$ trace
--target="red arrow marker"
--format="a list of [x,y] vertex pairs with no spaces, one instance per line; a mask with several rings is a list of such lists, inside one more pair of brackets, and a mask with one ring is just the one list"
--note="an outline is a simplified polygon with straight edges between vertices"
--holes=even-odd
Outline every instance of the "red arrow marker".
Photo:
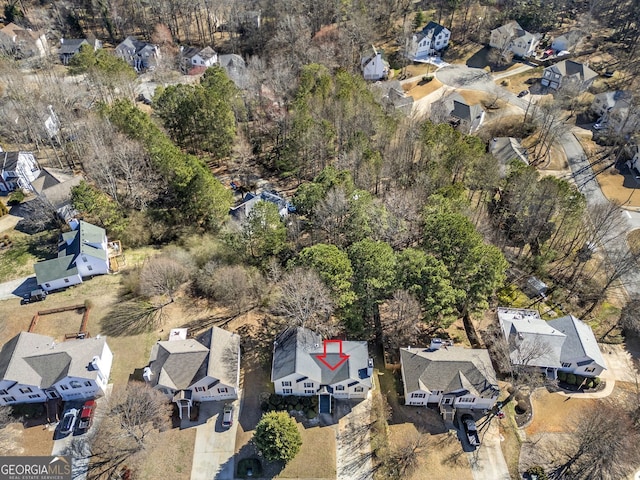
[[[323,354],[318,354],[317,358],[332,371],[337,369],[341,365],[349,358],[349,355],[343,353],[342,348],[342,340],[323,340]],[[329,343],[334,343],[338,344],[339,350],[339,357],[337,363],[333,364],[327,359],[327,347]],[[335,352],[329,352],[332,353],[337,353]]]

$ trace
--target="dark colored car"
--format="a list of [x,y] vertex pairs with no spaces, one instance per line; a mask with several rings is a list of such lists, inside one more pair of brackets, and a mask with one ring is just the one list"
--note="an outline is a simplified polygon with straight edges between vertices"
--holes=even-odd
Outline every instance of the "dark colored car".
[[524,90],[520,92],[519,92],[517,96],[519,98],[521,98],[529,94],[530,93],[529,90]]
[[47,294],[44,290],[40,289],[35,289],[25,296],[24,301],[26,303],[31,303],[45,300],[47,295]]
[[60,423],[60,434],[66,435],[72,432],[75,426],[77,420],[78,414],[78,409],[72,408],[67,411],[64,415]]
[[224,405],[223,416],[222,426],[226,428],[228,428],[232,426],[233,422],[233,405],[228,403]]
[[78,425],[78,430],[87,430],[91,427],[95,410],[96,404],[95,400],[87,400],[84,404],[81,410]]
[[480,442],[475,422],[472,416],[468,414],[464,414],[466,415],[462,415],[461,420],[462,425],[465,432],[470,445],[476,447],[480,445]]

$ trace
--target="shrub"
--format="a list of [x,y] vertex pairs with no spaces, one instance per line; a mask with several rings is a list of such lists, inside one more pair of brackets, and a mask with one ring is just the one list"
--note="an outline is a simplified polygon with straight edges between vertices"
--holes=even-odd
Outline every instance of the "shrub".
[[424,75],[422,78],[422,83],[428,83],[433,80],[433,76],[431,75]]
[[295,410],[298,411],[303,411],[304,409],[303,405],[301,403],[297,403],[295,406]]
[[601,383],[601,379],[598,377],[594,377],[592,381],[593,381],[593,385],[596,386],[597,386]]
[[577,379],[575,374],[570,373],[568,374],[567,375],[566,382],[570,385],[576,385]]
[[538,479],[541,480],[545,480],[549,479],[543,467],[539,466],[533,466],[528,469],[527,469],[525,473],[530,476],[533,475],[537,475]]
[[559,371],[557,375],[559,381],[561,381],[565,382],[567,379],[567,373],[562,371]]
[[317,412],[313,409],[311,409],[306,412],[306,416],[308,419],[312,419],[316,417],[317,416]]
[[587,389],[588,388],[590,389],[593,388],[594,384],[592,380],[588,380],[585,385]]
[[9,213],[9,212],[6,206],[3,202],[0,201],[0,217],[1,217]]
[[261,401],[261,410],[264,412],[268,411],[270,407],[270,405],[267,401],[263,401],[262,403]]
[[[260,477],[262,473],[262,466],[260,460],[256,458],[249,458],[245,459],[241,459],[238,463],[237,471],[238,475],[242,478],[253,477]],[[249,470],[251,470],[251,475],[248,475]]]
[[21,203],[24,199],[25,197],[24,193],[20,190],[16,190],[10,195],[8,203],[10,205],[17,205]]
[[515,408],[516,413],[520,415],[525,414],[528,410],[528,405],[526,401],[522,400],[519,400]]
[[270,395],[269,399],[269,403],[272,405],[277,406],[281,404],[283,399],[282,397],[274,393]]

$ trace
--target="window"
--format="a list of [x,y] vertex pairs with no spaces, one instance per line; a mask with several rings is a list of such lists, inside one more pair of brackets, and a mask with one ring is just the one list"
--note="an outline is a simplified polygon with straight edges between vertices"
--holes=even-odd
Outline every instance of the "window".
[[293,392],[291,388],[284,388],[283,390],[283,394],[287,395],[288,394],[292,394],[292,392]]
[[220,387],[217,389],[218,393],[228,393],[228,388],[226,387]]
[[424,393],[412,393],[411,396],[411,398],[425,398],[426,396],[426,394]]
[[93,269],[91,265],[88,265],[87,268],[89,271],[92,271]]
[[75,381],[70,381],[70,386],[75,389],[76,388],[82,388],[81,382],[73,380]]
[[70,283],[70,280],[67,278],[65,278],[64,281],[66,283]]
[[571,363],[563,362],[562,361],[562,366],[563,368],[567,368],[571,367]]
[[219,382],[219,380],[216,380],[207,385],[207,389],[211,389],[216,386]]
[[461,397],[458,402],[461,403],[474,403],[475,401],[475,397],[471,397]]
[[26,394],[27,393],[31,393],[32,391],[32,389],[27,387],[25,388],[21,388],[19,389],[20,393]]
[[82,261],[85,263],[87,263],[87,258],[84,256],[82,256]]
[[8,394],[7,390],[2,389],[1,391],[0,389],[0,395],[6,395]]
[[354,392],[362,392],[364,391],[363,387],[359,386],[357,387],[355,387]]
[[64,391],[64,390],[68,390],[70,388],[66,385],[60,385],[60,389]]
[[290,387],[291,385],[291,381],[282,381],[282,387]]
[[7,396],[9,397],[3,397],[3,400],[6,402],[14,402],[16,401],[15,397],[11,396]]
[[345,389],[344,385],[338,385],[336,386],[335,386],[334,390],[337,391],[344,391]]
[[92,385],[92,382],[90,381],[85,381],[84,384],[84,386],[89,387],[93,386]]
[[40,394],[31,394],[33,395],[29,395],[29,398],[40,398]]
[[314,383],[312,382],[305,382],[304,384],[304,388],[312,388],[314,387]]
[[591,373],[595,372],[595,367],[589,367],[591,368],[587,368],[586,367],[585,372]]
[[197,386],[199,387],[195,387],[195,391],[198,392],[202,392],[206,391],[206,387],[205,387]]
[[315,392],[315,391],[311,389],[308,389],[303,392],[306,394],[314,394]]
[[49,288],[50,287],[50,283],[45,283],[45,287]]

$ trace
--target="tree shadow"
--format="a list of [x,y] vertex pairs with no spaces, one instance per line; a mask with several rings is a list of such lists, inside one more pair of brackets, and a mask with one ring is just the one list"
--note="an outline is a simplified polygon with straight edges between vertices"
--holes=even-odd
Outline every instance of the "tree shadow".
[[489,65],[489,61],[488,59],[491,48],[486,46],[479,50],[466,61],[466,66],[473,68],[478,68],[482,69]]
[[246,476],[241,476],[237,469],[239,461],[245,459],[256,459],[260,461],[262,468],[262,473],[259,477],[253,476],[250,478],[272,479],[278,476],[284,468],[285,464],[281,462],[269,462],[261,456],[251,441],[242,447],[237,453],[226,462],[222,464],[214,479],[239,478],[249,478]]
[[107,315],[101,321],[101,331],[106,335],[115,337],[141,334],[149,331],[160,323],[162,314],[162,307],[151,304],[150,302],[135,299],[122,302],[114,305]]

